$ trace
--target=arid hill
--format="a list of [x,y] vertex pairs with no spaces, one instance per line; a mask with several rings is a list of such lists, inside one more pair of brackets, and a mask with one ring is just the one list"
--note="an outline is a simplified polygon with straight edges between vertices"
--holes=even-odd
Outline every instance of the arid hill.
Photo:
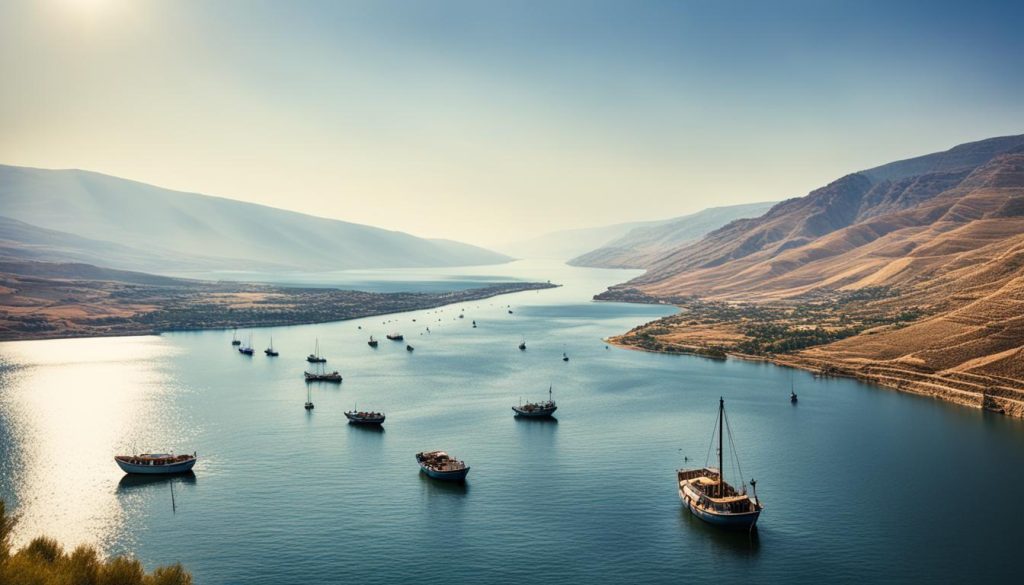
[[[789,344],[793,351],[777,351],[778,339],[767,340],[764,353],[779,361],[869,379],[893,387],[1024,416],[1024,310],[1024,136],[991,139],[849,175],[803,197],[782,202],[760,218],[737,221],[659,259],[645,275],[609,291],[602,298],[646,297],[683,303],[688,298],[738,305],[759,304],[776,308],[766,331],[796,326],[781,316],[787,306],[798,312],[811,305],[822,310],[832,303],[834,315],[855,316],[859,324],[801,322],[800,327],[823,327],[819,344]],[[701,326],[740,335],[734,344],[716,348],[725,352],[746,345],[763,330],[751,327],[749,318],[739,314]],[[681,340],[678,320],[660,338]],[[885,291],[879,295],[857,295],[857,291]],[[910,323],[896,315],[915,315]],[[855,304],[844,304],[848,298],[858,298]],[[692,336],[685,343],[700,345]]]

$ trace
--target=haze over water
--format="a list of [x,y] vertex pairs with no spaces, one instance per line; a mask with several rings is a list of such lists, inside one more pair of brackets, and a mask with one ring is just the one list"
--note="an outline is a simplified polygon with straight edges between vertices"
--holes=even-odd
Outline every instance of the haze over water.
[[[17,542],[45,533],[69,545],[94,541],[111,554],[133,552],[149,566],[182,561],[200,583],[425,582],[648,583],[774,581],[799,582],[964,582],[983,574],[1009,581],[1015,575],[1020,513],[1013,497],[1024,479],[1024,422],[840,379],[823,380],[762,363],[650,354],[606,347],[601,339],[671,312],[671,307],[594,303],[591,296],[632,273],[521,262],[506,266],[409,273],[414,287],[433,290],[510,277],[558,282],[562,288],[515,294],[433,310],[342,322],[252,331],[257,355],[247,359],[230,346],[231,331],[176,333],[153,337],[0,343],[0,494],[21,516]],[[724,396],[745,480],[755,476],[765,508],[756,537],[721,533],[684,512],[675,490],[675,468],[705,463],[719,397]],[[194,479],[127,481],[111,459],[116,452],[171,450],[200,453]],[[438,483],[421,477],[412,455],[424,449],[445,449],[473,467],[465,487]],[[314,412],[305,412],[304,359],[318,337],[329,368],[342,371],[343,384],[313,386]],[[509,408],[517,401],[545,398],[549,384],[554,386],[558,422],[517,421]],[[383,433],[349,426],[342,413],[354,406],[387,412]],[[396,287],[396,271],[380,272],[380,289]],[[416,351],[383,338],[399,329]],[[271,334],[281,358],[261,355]],[[794,407],[788,401],[791,378],[801,401]],[[375,275],[363,271],[351,279],[372,284]],[[370,333],[381,340],[377,351],[365,345]]]

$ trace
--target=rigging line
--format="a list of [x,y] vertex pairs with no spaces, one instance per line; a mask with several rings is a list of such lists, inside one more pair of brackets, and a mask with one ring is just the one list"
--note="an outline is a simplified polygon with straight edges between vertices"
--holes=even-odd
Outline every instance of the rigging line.
[[740,485],[745,487],[746,483],[745,477],[742,473],[739,457],[734,444],[733,436],[731,430],[731,426],[728,422],[727,413],[724,418],[729,437],[730,448],[739,474]]
[[715,432],[717,431],[719,422],[716,416],[716,423],[712,429],[711,440],[709,443],[709,447],[706,456],[704,467],[707,468],[710,460],[710,454],[713,446],[715,442],[714,438],[715,436]]

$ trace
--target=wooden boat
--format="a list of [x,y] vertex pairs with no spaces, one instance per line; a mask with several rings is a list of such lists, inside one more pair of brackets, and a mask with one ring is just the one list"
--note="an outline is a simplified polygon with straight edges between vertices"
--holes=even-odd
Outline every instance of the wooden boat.
[[351,424],[360,425],[365,425],[380,426],[385,420],[385,416],[383,413],[370,411],[359,411],[355,409],[344,413]]
[[272,336],[270,339],[270,344],[268,348],[266,348],[264,353],[269,357],[278,357],[280,353],[273,349],[273,346]]
[[[684,505],[697,517],[711,524],[724,528],[750,530],[754,529],[763,507],[762,503],[756,498],[756,482],[753,478],[750,482],[753,495],[747,495],[745,483],[738,490],[726,482],[722,474],[723,464],[723,428],[728,425],[724,412],[724,400],[720,398],[719,416],[716,425],[718,429],[718,468],[686,469],[677,469],[677,485],[679,496]],[[730,430],[730,445],[732,440]]]
[[569,358],[565,352],[563,352],[563,354],[562,361],[567,362],[569,361]]
[[431,478],[448,481],[464,481],[470,469],[464,462],[453,458],[443,451],[430,451],[428,452],[421,452],[416,454],[416,459],[422,471],[426,473]]
[[516,417],[529,418],[550,418],[557,409],[557,405],[552,398],[552,388],[549,386],[549,399],[545,402],[527,403],[512,407]]
[[233,346],[237,346],[241,345],[241,341],[237,338],[237,329],[236,327],[233,331],[233,338],[231,344]]
[[304,372],[305,382],[324,382],[341,383],[343,378],[338,371],[328,372],[308,372]]
[[387,334],[386,337],[388,340],[397,341],[402,341],[404,340],[404,336],[400,333],[395,333]]
[[524,350],[524,352],[527,348],[525,341],[525,338],[523,338],[523,339],[519,345],[518,348],[520,350]]
[[317,338],[314,352],[308,356],[307,355],[306,361],[310,363],[326,363],[327,359],[320,355],[319,343]]
[[185,473],[191,471],[197,460],[197,456],[194,452],[192,455],[157,454],[119,455],[113,457],[118,466],[125,472],[131,474],[145,474],[149,475]]
[[307,384],[307,400],[303,408],[308,411],[314,409],[315,407],[311,400],[311,387]]
[[378,341],[371,336],[370,337],[368,343],[369,346],[373,348],[377,348],[378,346]]
[[414,351],[414,347],[411,345],[407,344],[406,349],[409,353],[410,352]]

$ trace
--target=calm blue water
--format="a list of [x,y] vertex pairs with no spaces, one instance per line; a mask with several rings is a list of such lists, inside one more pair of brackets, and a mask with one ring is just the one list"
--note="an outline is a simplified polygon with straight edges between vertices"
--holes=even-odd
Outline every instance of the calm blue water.
[[[182,561],[201,583],[275,583],[358,582],[621,583],[738,582],[958,582],[1015,578],[1022,512],[1016,498],[1024,479],[1024,423],[844,380],[816,380],[801,371],[792,375],[801,402],[788,403],[791,371],[764,364],[657,355],[605,347],[601,339],[667,313],[669,308],[590,302],[590,296],[629,274],[524,263],[495,269],[502,276],[554,280],[567,286],[426,311],[337,323],[253,331],[255,346],[262,350],[271,333],[281,358],[241,357],[229,344],[231,331],[176,333],[158,337],[0,343],[0,494],[22,514],[18,543],[44,532],[70,544],[92,541],[111,553],[134,553],[149,566]],[[717,532],[682,511],[673,476],[685,456],[705,462],[719,395],[724,395],[745,478],[758,478],[758,494],[766,504],[757,538]],[[125,481],[110,456],[135,449],[200,452],[194,480]],[[421,477],[412,455],[423,449],[446,449],[473,467],[465,487],[434,482]],[[344,384],[313,388],[314,412],[303,411],[307,390],[300,377],[316,337]],[[514,420],[509,407],[520,399],[543,399],[551,383],[560,406],[557,423]],[[349,427],[342,414],[354,404],[388,413],[384,432]],[[382,339],[393,327],[401,330],[416,351]],[[364,343],[370,332],[382,340],[376,352]],[[528,351],[515,349],[522,336]]]

